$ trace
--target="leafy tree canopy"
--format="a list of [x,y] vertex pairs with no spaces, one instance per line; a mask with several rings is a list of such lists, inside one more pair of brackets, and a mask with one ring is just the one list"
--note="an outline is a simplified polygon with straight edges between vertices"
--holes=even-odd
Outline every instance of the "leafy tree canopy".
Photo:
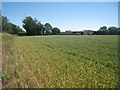
[[53,35],[58,34],[60,33],[60,29],[56,27],[55,26],[52,30],[52,33]]
[[6,16],[2,16],[2,32],[4,32],[12,34],[18,34],[19,32],[23,32],[23,30],[18,26],[12,23],[10,23]]
[[52,26],[48,23],[47,23],[43,26],[45,26],[45,32],[48,36],[49,35],[52,33]]

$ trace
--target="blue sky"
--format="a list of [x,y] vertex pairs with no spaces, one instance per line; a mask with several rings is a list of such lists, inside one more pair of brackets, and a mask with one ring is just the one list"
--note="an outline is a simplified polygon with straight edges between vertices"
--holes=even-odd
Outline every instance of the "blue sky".
[[58,27],[62,31],[70,30],[75,31],[82,31],[83,29],[86,30],[97,30],[102,26],[104,25],[108,27],[111,26],[118,26],[118,3],[116,2],[3,2],[2,5],[2,15],[7,17],[10,21],[11,22],[22,27],[22,20],[27,16],[32,16],[32,17],[37,19],[37,20],[41,21],[42,24],[49,23],[54,27]]

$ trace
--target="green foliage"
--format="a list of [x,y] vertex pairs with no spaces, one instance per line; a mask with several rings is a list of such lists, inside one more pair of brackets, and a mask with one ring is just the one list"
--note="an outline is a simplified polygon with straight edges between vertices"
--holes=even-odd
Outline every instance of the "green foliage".
[[8,17],[2,16],[2,32],[13,34],[18,34],[19,32],[23,32],[23,30],[18,26],[12,23],[10,23],[8,19],[6,18]]
[[0,74],[0,80],[4,79],[2,78],[7,78],[8,79],[12,78],[12,75],[7,74],[9,73],[4,72]]
[[23,21],[24,25],[23,23],[23,26],[27,33],[27,35],[31,35],[29,36],[34,35],[42,35],[43,33],[43,25],[35,19],[34,19],[30,16],[28,17],[26,17]]
[[13,29],[12,34],[19,34],[20,32],[24,32],[19,26],[12,24],[12,31]]
[[6,23],[4,27],[3,25],[3,32],[10,33],[11,35],[13,31],[12,28],[12,24],[10,23]]
[[108,32],[111,34],[116,35],[118,34],[118,28],[113,26],[108,28]]
[[[52,26],[48,23],[47,23],[44,25],[40,23],[37,19],[34,19],[30,16],[26,17],[25,18],[23,21],[23,26],[26,31],[26,34],[30,36],[37,35],[51,35],[52,33]],[[8,33],[12,34],[23,35],[24,37],[25,34],[23,30],[18,26],[12,23],[10,23],[6,16],[2,16],[2,31]],[[60,30],[59,29],[55,27],[54,29],[53,27],[53,34],[56,34],[60,32]],[[21,34],[22,31],[24,34]]]
[[52,34],[55,35],[60,33],[60,29],[56,27],[55,26],[52,30]]
[[45,29],[45,33],[48,35],[52,34],[52,26],[48,23],[47,23],[44,25]]
[[24,24],[23,25],[24,29],[26,29],[27,35],[34,35],[34,25],[36,25],[36,21],[32,19],[34,18],[30,17],[26,17],[23,21]]
[[52,27],[50,24],[51,23],[47,23],[44,25],[39,22],[37,21],[39,20],[34,19],[30,16],[28,17],[26,17],[23,21],[24,25],[23,23],[23,26],[26,31],[27,35],[31,35],[29,36],[36,35],[47,35],[56,34],[60,33],[60,31],[57,27],[53,28]]
[[118,28],[118,35],[120,35],[120,28]]
[[96,34],[101,35],[120,35],[119,32],[120,32],[119,28],[118,28],[114,26],[112,26],[107,29],[107,27],[105,26],[101,27],[100,28]]
[[9,34],[5,33],[3,33],[2,37],[2,41],[6,41],[14,39],[13,38],[13,36]]
[[105,26],[101,27],[100,27],[99,31],[105,32],[106,30],[107,32],[107,27]]
[[6,26],[4,25],[9,22],[9,21],[6,16],[2,16],[2,26]]
[[118,56],[118,36],[112,35],[106,36],[108,35],[102,35],[96,36],[98,35],[90,36],[83,36],[85,35],[80,36],[70,35],[72,36],[57,35],[55,36],[41,36],[19,37],[15,38],[14,43],[15,41],[15,45],[13,49],[13,54],[15,58],[15,59],[11,61],[11,70],[8,72],[14,72],[16,73],[14,77],[19,77],[14,79],[19,82],[14,83],[10,82],[9,86],[14,85],[14,87],[25,88],[23,87],[32,88],[57,88],[55,87],[62,88],[114,88],[118,87],[118,71],[119,71],[118,67],[119,63]]

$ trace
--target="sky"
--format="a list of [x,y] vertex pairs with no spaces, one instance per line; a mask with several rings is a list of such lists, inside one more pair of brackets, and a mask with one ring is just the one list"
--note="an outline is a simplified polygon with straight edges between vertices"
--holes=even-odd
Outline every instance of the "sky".
[[30,16],[33,18],[35,18],[41,22],[42,24],[49,23],[54,27],[58,27],[61,31],[71,30],[72,31],[93,30],[97,30],[102,26],[108,26],[106,27],[114,26],[118,26],[118,3],[116,2],[2,2],[2,15],[7,17],[8,18],[10,22],[20,26],[22,29],[22,22],[25,17]]

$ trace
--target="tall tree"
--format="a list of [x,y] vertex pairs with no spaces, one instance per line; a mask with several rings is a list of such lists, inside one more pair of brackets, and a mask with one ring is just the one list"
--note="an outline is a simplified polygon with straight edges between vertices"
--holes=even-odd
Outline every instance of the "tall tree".
[[10,23],[6,16],[2,16],[2,32],[4,32],[12,34],[18,34],[19,32],[23,32],[23,30],[18,26],[12,23]]
[[27,33],[27,35],[34,35],[35,32],[34,31],[36,23],[36,20],[32,20],[34,19],[30,16],[28,17],[26,17],[23,21],[24,25],[23,23],[23,26]]
[[41,24],[41,30],[40,34],[43,35],[44,35],[44,33],[45,29],[43,24]]
[[[9,26],[8,21],[9,21],[6,16],[2,16],[2,32],[7,32],[7,30],[11,29],[10,24]],[[7,28],[8,27],[10,28]]]
[[105,26],[101,27],[100,28],[97,32],[96,34],[106,35],[104,34],[111,35],[118,35],[120,33],[120,29],[114,26],[112,26],[107,29],[107,27]]
[[98,34],[107,34],[107,27],[105,26],[102,27],[101,26],[97,33]]
[[105,26],[101,27],[100,27],[99,31],[105,31],[103,32],[107,31],[107,27]]
[[42,29],[43,29],[43,25],[39,22],[37,21],[39,20],[34,19],[30,16],[28,17],[26,17],[23,21],[24,25],[23,23],[23,26],[27,33],[27,35],[42,35],[43,34]]
[[56,27],[55,26],[52,30],[52,34],[55,35],[60,33],[60,29]]
[[3,32],[4,32],[12,34],[13,32],[12,28],[12,24],[10,23],[6,23],[4,27],[3,25],[3,30],[2,28]]
[[108,30],[109,34],[113,35],[117,35],[118,33],[118,28],[114,26],[112,26],[108,28]]
[[48,35],[52,34],[52,26],[48,23],[47,23],[43,26],[45,26],[45,33]]
[[6,16],[2,16],[2,26],[6,26],[4,25],[9,22],[9,21]]

